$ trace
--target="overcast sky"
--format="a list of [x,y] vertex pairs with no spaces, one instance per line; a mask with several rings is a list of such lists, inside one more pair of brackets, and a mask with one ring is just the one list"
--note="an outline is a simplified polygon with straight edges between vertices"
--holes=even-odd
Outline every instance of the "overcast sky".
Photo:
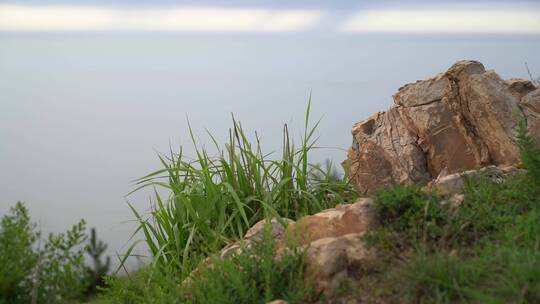
[[127,5],[125,1],[34,1],[8,1],[0,4],[0,31],[164,31],[201,32],[284,32],[323,31],[352,33],[361,32],[440,33],[540,33],[540,6],[538,2],[524,1],[500,2],[484,1],[293,1],[131,1]]

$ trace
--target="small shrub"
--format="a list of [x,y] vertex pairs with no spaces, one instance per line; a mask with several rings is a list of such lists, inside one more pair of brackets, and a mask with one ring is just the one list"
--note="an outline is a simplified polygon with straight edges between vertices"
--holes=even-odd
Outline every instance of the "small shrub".
[[95,228],[92,228],[90,238],[88,242],[88,246],[86,248],[86,253],[91,257],[92,261],[92,266],[87,268],[87,272],[89,284],[86,293],[90,295],[95,293],[97,291],[97,287],[103,287],[105,283],[103,278],[108,274],[110,266],[110,258],[108,255],[105,260],[106,261],[102,261],[102,256],[105,252],[108,246],[102,241],[97,239],[96,230]]
[[11,213],[4,216],[0,224],[0,303],[65,303],[81,297],[86,287],[84,260],[83,259],[84,249],[82,245],[85,240],[85,224],[82,220],[65,233],[55,235],[50,234],[46,240],[40,240],[40,234],[35,231],[35,224],[31,223],[27,208],[20,201],[11,209]]
[[86,238],[85,231],[85,222],[82,220],[64,233],[56,234],[49,234],[44,246],[40,249],[38,247],[38,262],[35,269],[35,273],[32,276],[33,288],[39,303],[57,303],[70,302],[74,299],[79,299],[86,289],[87,285],[86,268],[84,264],[84,246]]
[[28,211],[22,203],[18,202],[15,206],[11,208],[11,213],[4,216],[1,221],[0,226],[0,303],[23,303],[28,299],[29,293],[32,287],[29,279],[38,260],[38,253],[34,251],[33,247],[39,236],[35,229],[35,225],[31,223]]

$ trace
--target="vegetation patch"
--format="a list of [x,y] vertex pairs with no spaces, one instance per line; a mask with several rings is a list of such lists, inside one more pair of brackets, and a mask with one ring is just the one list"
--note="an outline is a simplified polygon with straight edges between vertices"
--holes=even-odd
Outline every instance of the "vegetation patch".
[[377,248],[386,263],[380,263],[374,274],[360,282],[360,286],[380,300],[391,302],[426,303],[453,303],[457,302],[490,303],[540,303],[540,206],[539,185],[540,153],[522,125],[519,130],[520,146],[525,172],[514,174],[501,183],[482,177],[467,180],[465,190],[465,200],[457,209],[441,205],[436,197],[422,192],[418,187],[400,186],[379,191],[376,196],[376,204],[383,223],[382,228],[368,234],[365,238],[368,244]]
[[157,271],[156,267],[146,267],[126,277],[108,277],[108,283],[109,287],[99,300],[104,303],[237,303],[264,303],[277,299],[283,299],[291,303],[306,303],[315,299],[315,294],[311,283],[304,278],[305,262],[305,249],[300,249],[293,246],[289,247],[279,258],[275,256],[275,243],[271,237],[270,227],[266,226],[263,240],[256,242],[225,259],[213,256],[203,261],[190,276],[182,280],[168,272]]
[[82,220],[65,233],[48,235],[47,239],[42,239],[40,234],[36,229],[36,225],[32,223],[27,208],[20,202],[11,208],[11,212],[2,218],[0,224],[0,303],[68,303],[80,298],[87,287],[87,269],[84,263],[85,222]]
[[[310,125],[310,105],[305,114],[304,130],[299,147],[290,138],[287,124],[283,129],[283,144],[279,155],[263,152],[260,141],[256,133],[251,141],[240,124],[233,117],[233,124],[229,132],[229,142],[222,148],[209,133],[210,138],[215,144],[216,153],[213,157],[205,147],[198,143],[195,135],[191,132],[193,146],[196,152],[195,158],[186,157],[181,150],[177,153],[171,152],[169,156],[159,155],[163,168],[149,174],[138,180],[138,189],[149,187],[168,191],[166,198],[156,190],[152,210],[146,215],[131,207],[140,225],[137,231],[142,231],[152,254],[154,263],[167,271],[173,270],[180,277],[186,277],[198,263],[232,241],[241,238],[249,228],[262,219],[283,217],[293,219],[333,207],[339,203],[353,202],[357,195],[345,178],[336,177],[330,166],[325,169],[309,162],[309,155],[316,143],[315,131],[318,124]],[[133,247],[126,254],[127,259]]]

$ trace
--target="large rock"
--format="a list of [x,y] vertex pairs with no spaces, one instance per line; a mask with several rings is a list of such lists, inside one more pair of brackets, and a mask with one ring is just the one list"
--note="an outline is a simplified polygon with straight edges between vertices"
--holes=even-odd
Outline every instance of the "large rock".
[[528,124],[528,129],[535,138],[540,139],[540,91],[532,82],[522,79],[503,80],[493,71],[486,71],[483,65],[476,61],[459,61],[447,71],[432,78],[405,85],[394,94],[394,104],[388,111],[377,113],[355,125],[352,130],[353,143],[348,153],[348,159],[346,163],[353,181],[359,190],[366,193],[383,186],[398,184],[426,183],[431,180],[455,173],[490,165],[503,166],[517,165],[519,161],[519,150],[516,143],[516,128],[518,120],[525,118]]
[[[278,220],[274,218],[270,221],[272,238],[276,243],[275,259],[281,258],[290,245],[306,249],[306,279],[313,283],[318,292],[328,295],[335,294],[344,282],[362,275],[366,270],[367,261],[374,258],[374,252],[365,248],[361,236],[378,225],[377,214],[373,204],[373,200],[369,198],[361,198],[354,203],[341,205],[325,210],[313,215],[306,216],[295,222],[287,219]],[[251,246],[256,242],[262,241],[265,231],[266,220],[262,220],[249,229],[242,240],[233,243],[223,248],[219,254],[220,258],[227,258],[232,255],[241,253],[243,248]]]
[[287,227],[286,234],[290,240],[294,241],[299,245],[309,244],[323,238],[331,238],[340,237],[349,234],[356,234],[363,233],[372,229],[377,226],[378,222],[372,198],[361,198],[352,204],[339,205],[334,208],[324,210],[316,214],[303,217],[296,222],[291,224]]
[[287,227],[286,236],[298,245],[303,245],[307,250],[307,268],[306,279],[314,283],[316,290],[327,295],[334,295],[345,281],[362,276],[366,271],[368,263],[375,255],[373,251],[366,248],[362,240],[363,234],[378,226],[377,214],[373,204],[373,200],[369,198],[361,198],[353,204],[339,205],[335,208],[324,210],[316,214],[304,217]]

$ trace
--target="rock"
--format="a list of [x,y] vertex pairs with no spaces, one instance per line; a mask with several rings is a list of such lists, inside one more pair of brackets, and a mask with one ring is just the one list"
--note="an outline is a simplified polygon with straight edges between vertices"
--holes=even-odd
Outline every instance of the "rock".
[[423,189],[426,191],[434,192],[441,196],[449,198],[448,203],[451,205],[459,205],[463,201],[461,195],[463,192],[467,178],[473,178],[483,176],[496,183],[501,183],[510,175],[520,170],[513,166],[505,167],[487,166],[478,170],[470,170],[440,177],[427,184]]
[[317,291],[330,295],[335,293],[343,282],[361,274],[364,270],[364,261],[372,257],[373,253],[364,247],[361,236],[378,225],[378,221],[372,198],[361,198],[352,204],[339,205],[334,208],[324,210],[316,214],[304,217],[287,227],[286,236],[296,242],[296,246],[305,246],[307,250],[307,268],[306,279],[314,283]]
[[[511,165],[519,163],[519,150],[516,144],[515,133],[518,119],[523,116],[518,105],[519,100],[513,95],[500,77],[493,70],[482,74],[471,75],[466,83],[460,85],[460,89],[461,99],[464,103],[465,108],[461,110],[466,119],[473,127],[473,132],[478,135],[479,140],[485,144],[489,153],[490,164],[497,165]],[[449,148],[451,143],[447,143]]]
[[540,143],[540,87],[524,96],[521,100],[519,104],[525,116],[527,123],[528,131],[531,136],[535,139],[537,143]]
[[288,226],[287,231],[287,236],[292,239],[298,241],[300,245],[308,244],[323,238],[327,238],[338,237],[349,234],[356,234],[365,232],[377,226],[378,222],[376,216],[376,211],[373,206],[373,200],[370,198],[362,198],[351,204],[343,205],[339,205],[334,208],[325,210],[313,215],[303,217],[296,222]]
[[[306,279],[314,283],[317,291],[329,295],[336,293],[343,282],[361,275],[368,269],[366,262],[374,257],[374,252],[365,248],[361,238],[363,234],[378,225],[374,204],[372,198],[361,198],[352,204],[339,205],[334,208],[324,210],[316,214],[300,218],[297,222],[287,219],[280,220],[273,218],[270,222],[272,226],[272,238],[276,243],[274,259],[279,260],[288,249],[287,245],[304,248],[306,252]],[[220,250],[219,258],[224,259],[240,253],[242,249],[251,246],[256,242],[263,240],[266,219],[257,223],[247,231],[242,240],[233,243]],[[180,285],[180,289],[188,288],[192,281],[192,277],[198,273],[202,267],[212,267],[212,259],[207,257]],[[276,300],[270,303],[287,303]]]
[[220,252],[219,257],[223,259],[232,256],[233,254],[237,254],[241,253],[243,248],[248,248],[251,246],[251,242],[236,241],[236,242],[226,245]]
[[[371,257],[373,253],[365,248],[361,239],[363,234],[378,225],[375,209],[371,198],[360,198],[355,203],[340,205],[300,219],[296,222],[286,219],[287,228],[276,219],[272,219],[272,238],[277,242],[275,258],[279,259],[286,250],[286,243],[291,241],[293,246],[305,248],[307,254],[306,279],[312,281],[319,292],[330,294],[335,293],[343,282],[362,272],[364,268],[363,261]],[[244,246],[248,246],[254,242],[262,240],[265,221],[260,221],[247,231],[242,242],[237,242],[223,249],[220,256],[224,258],[238,252]]]
[[461,206],[462,204],[465,200],[465,195],[463,194],[454,194],[447,199],[448,200],[443,200],[439,203],[443,206],[447,206],[451,208],[451,209],[455,209]]
[[[277,218],[273,218],[270,222],[272,226],[271,237],[276,240],[280,240],[285,232],[286,226],[294,223],[294,221],[286,218],[283,218],[279,220]],[[244,236],[244,240],[257,241],[261,241],[264,236],[264,228],[267,221],[262,219],[249,229]]]
[[[220,257],[225,258],[233,254],[240,253],[242,248],[251,246],[252,242],[257,242],[263,240],[264,236],[264,230],[267,220],[261,220],[251,227],[245,234],[242,240],[232,243],[224,247],[220,252]],[[273,218],[270,222],[272,226],[271,235],[272,239],[278,242],[283,238],[286,227],[295,221],[285,218],[281,218],[279,221],[277,218]]]
[[448,92],[452,89],[450,80],[441,73],[434,78],[417,82],[413,84],[408,84],[400,88],[397,93],[393,96],[396,104],[407,107],[423,105],[442,100]]
[[265,303],[267,304],[288,304],[288,302],[284,300],[275,300],[273,301]]
[[[421,182],[429,180],[430,176],[427,172],[425,156],[417,142],[417,136],[407,128],[398,107],[393,107],[387,112],[377,113],[354,126],[352,132],[354,138],[352,147],[348,153],[348,165],[351,178],[361,192],[367,192],[383,186],[409,182]],[[400,149],[398,154],[396,150],[397,145]]]
[[516,97],[516,98],[521,99],[530,92],[534,91],[535,90],[535,86],[530,80],[526,79],[517,78],[514,78],[504,81],[511,91]]
[[519,119],[526,118],[529,132],[540,141],[540,91],[531,81],[520,79],[503,80],[493,71],[486,71],[483,65],[476,61],[459,61],[447,71],[432,78],[405,85],[393,95],[395,104],[385,112],[380,112],[354,125],[352,130],[353,140],[345,166],[349,171],[352,181],[360,192],[369,193],[380,187],[398,184],[426,183],[431,180],[460,172],[492,165],[499,166],[516,166],[519,162],[519,151],[516,140],[516,126]]
[[328,237],[319,239],[309,244],[307,255],[307,269],[306,278],[315,284],[316,291],[331,295],[336,293],[344,282],[352,278],[356,278],[360,277],[367,272],[367,262],[375,256],[374,252],[365,248],[364,244],[361,238],[362,233],[353,233],[335,237]]
[[[264,228],[267,221],[265,220],[261,220],[254,225],[247,231],[242,239],[227,245],[220,250],[218,257],[221,259],[225,259],[233,255],[241,253],[243,248],[249,248],[256,242],[263,240],[264,234]],[[273,240],[279,243],[283,238],[286,227],[295,221],[285,218],[281,218],[279,221],[277,218],[273,218],[270,222],[272,226],[271,236]],[[193,279],[192,278],[198,274],[203,267],[213,267],[212,259],[211,257],[207,257],[197,265],[197,266],[184,281],[180,283],[179,288],[181,290],[189,289],[189,287],[192,283]]]

